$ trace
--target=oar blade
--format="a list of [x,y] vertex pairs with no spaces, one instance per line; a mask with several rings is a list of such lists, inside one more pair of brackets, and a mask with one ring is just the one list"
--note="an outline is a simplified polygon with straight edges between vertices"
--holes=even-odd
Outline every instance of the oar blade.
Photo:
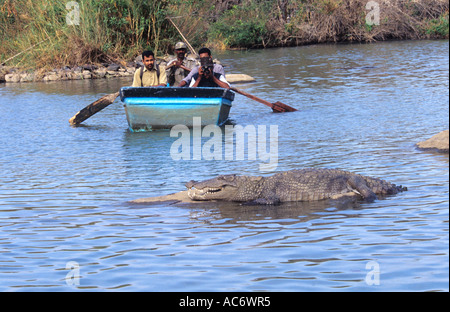
[[274,103],[272,103],[272,108],[273,112],[293,112],[298,110],[286,104],[282,103],[278,101]]
[[238,93],[256,101],[268,106],[272,108],[273,112],[293,112],[298,110],[286,104],[279,102],[271,103],[265,100],[259,98],[255,96],[233,87],[230,89]]
[[102,97],[96,101],[87,106],[81,110],[71,118],[69,119],[69,123],[72,125],[77,125],[111,104],[112,104],[119,95],[119,91],[115,93],[106,95]]

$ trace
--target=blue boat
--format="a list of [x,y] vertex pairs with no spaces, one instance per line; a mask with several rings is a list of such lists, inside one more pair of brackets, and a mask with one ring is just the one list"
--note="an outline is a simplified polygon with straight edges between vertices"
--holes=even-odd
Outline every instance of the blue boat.
[[235,95],[232,91],[221,88],[190,88],[168,87],[123,87],[120,91],[120,96],[125,108],[128,124],[131,131],[147,131],[155,129],[169,129],[176,125],[185,125],[189,127],[193,127],[193,117],[201,117],[201,126],[212,124],[220,126],[224,125],[228,119],[230,109]]

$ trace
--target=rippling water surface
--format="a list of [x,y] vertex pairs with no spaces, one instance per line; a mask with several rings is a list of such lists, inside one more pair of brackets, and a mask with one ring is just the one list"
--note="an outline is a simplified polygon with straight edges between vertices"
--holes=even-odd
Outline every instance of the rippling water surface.
[[131,200],[179,191],[191,179],[202,179],[225,173],[269,175],[273,172],[259,172],[260,160],[173,160],[169,150],[175,139],[166,131],[132,133],[128,131],[122,104],[118,101],[77,127],[70,127],[67,120],[79,110],[103,95],[131,83],[127,80],[112,80],[0,85],[0,291],[68,291],[77,290],[168,291],[448,291],[448,257],[449,155],[420,151],[413,145],[449,127],[449,41],[414,41],[355,45],[324,45],[251,51],[234,51],[215,55],[225,64],[227,73],[246,73],[256,78],[258,82],[235,86],[272,102],[279,101],[300,109],[296,113],[274,114],[265,106],[237,94],[230,115],[236,125],[278,125],[278,165],[274,172],[303,167],[339,168],[384,179],[410,188],[406,192],[370,203],[348,201],[342,202],[291,203],[278,206],[242,206],[230,203],[183,205],[156,204],[130,204]]

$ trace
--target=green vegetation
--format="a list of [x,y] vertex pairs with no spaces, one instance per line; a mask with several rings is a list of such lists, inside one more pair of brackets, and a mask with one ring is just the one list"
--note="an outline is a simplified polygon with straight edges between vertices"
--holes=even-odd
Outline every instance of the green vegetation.
[[[72,65],[85,63],[106,62],[116,59],[126,59],[142,50],[146,45],[158,51],[159,46],[164,40],[161,34],[168,26],[165,22],[168,1],[157,1],[153,2],[126,0],[81,0],[77,1],[55,0],[4,0],[0,6],[0,33],[1,39],[0,54],[4,60],[7,56],[13,55],[45,39],[45,42],[37,46],[32,52],[14,60],[15,65],[42,68],[40,67],[62,65]],[[71,3],[78,6],[70,6]]]
[[227,47],[244,47],[248,48],[261,47],[265,47],[265,41],[268,35],[269,31],[266,26],[269,21],[269,13],[271,8],[268,1],[261,4],[252,1],[248,6],[240,5],[242,6],[235,5],[233,6],[217,19],[212,25],[209,34],[209,40],[221,43]]
[[435,35],[447,38],[449,37],[449,14],[447,11],[445,14],[438,19],[432,19],[428,28],[426,29],[426,33],[430,35]]
[[160,55],[172,52],[173,44],[182,38],[165,17],[171,17],[194,47],[208,46],[217,49],[240,48],[258,48],[330,42],[366,42],[395,39],[449,38],[449,5],[447,0],[375,0],[379,7],[379,23],[368,23],[366,19],[372,9],[365,8],[369,0],[161,0],[140,1],[132,0],[0,0],[0,58],[2,62],[34,45],[33,49],[11,60],[6,64],[25,68],[36,69],[89,63],[120,62],[131,60],[144,49],[152,49]]

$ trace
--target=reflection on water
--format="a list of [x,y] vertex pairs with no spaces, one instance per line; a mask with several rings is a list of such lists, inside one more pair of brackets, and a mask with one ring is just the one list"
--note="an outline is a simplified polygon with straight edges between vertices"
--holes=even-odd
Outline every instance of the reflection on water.
[[[216,55],[229,73],[246,73],[258,79],[255,83],[235,86],[270,102],[280,101],[300,110],[293,113],[273,114],[268,107],[237,94],[230,115],[236,125],[278,125],[278,171],[305,167],[333,167],[378,177],[409,187],[407,192],[368,203],[353,200],[306,203],[286,203],[279,206],[246,206],[233,203],[212,203],[137,205],[128,202],[133,199],[161,195],[182,190],[186,181],[205,179],[220,174],[272,175],[259,171],[260,160],[172,160],[170,148],[175,139],[166,131],[129,133],[122,104],[117,101],[78,127],[70,127],[67,120],[82,108],[102,96],[130,83],[129,79],[0,85],[1,157],[0,198],[0,291],[48,290],[53,291],[90,290],[174,291],[448,291],[448,216],[449,194],[448,154],[418,151],[413,145],[449,127],[448,41],[420,41],[352,45],[323,45],[252,51],[231,51]],[[66,278],[72,263],[79,264],[79,285],[70,286]],[[369,277],[374,264],[379,268],[378,286]]]

